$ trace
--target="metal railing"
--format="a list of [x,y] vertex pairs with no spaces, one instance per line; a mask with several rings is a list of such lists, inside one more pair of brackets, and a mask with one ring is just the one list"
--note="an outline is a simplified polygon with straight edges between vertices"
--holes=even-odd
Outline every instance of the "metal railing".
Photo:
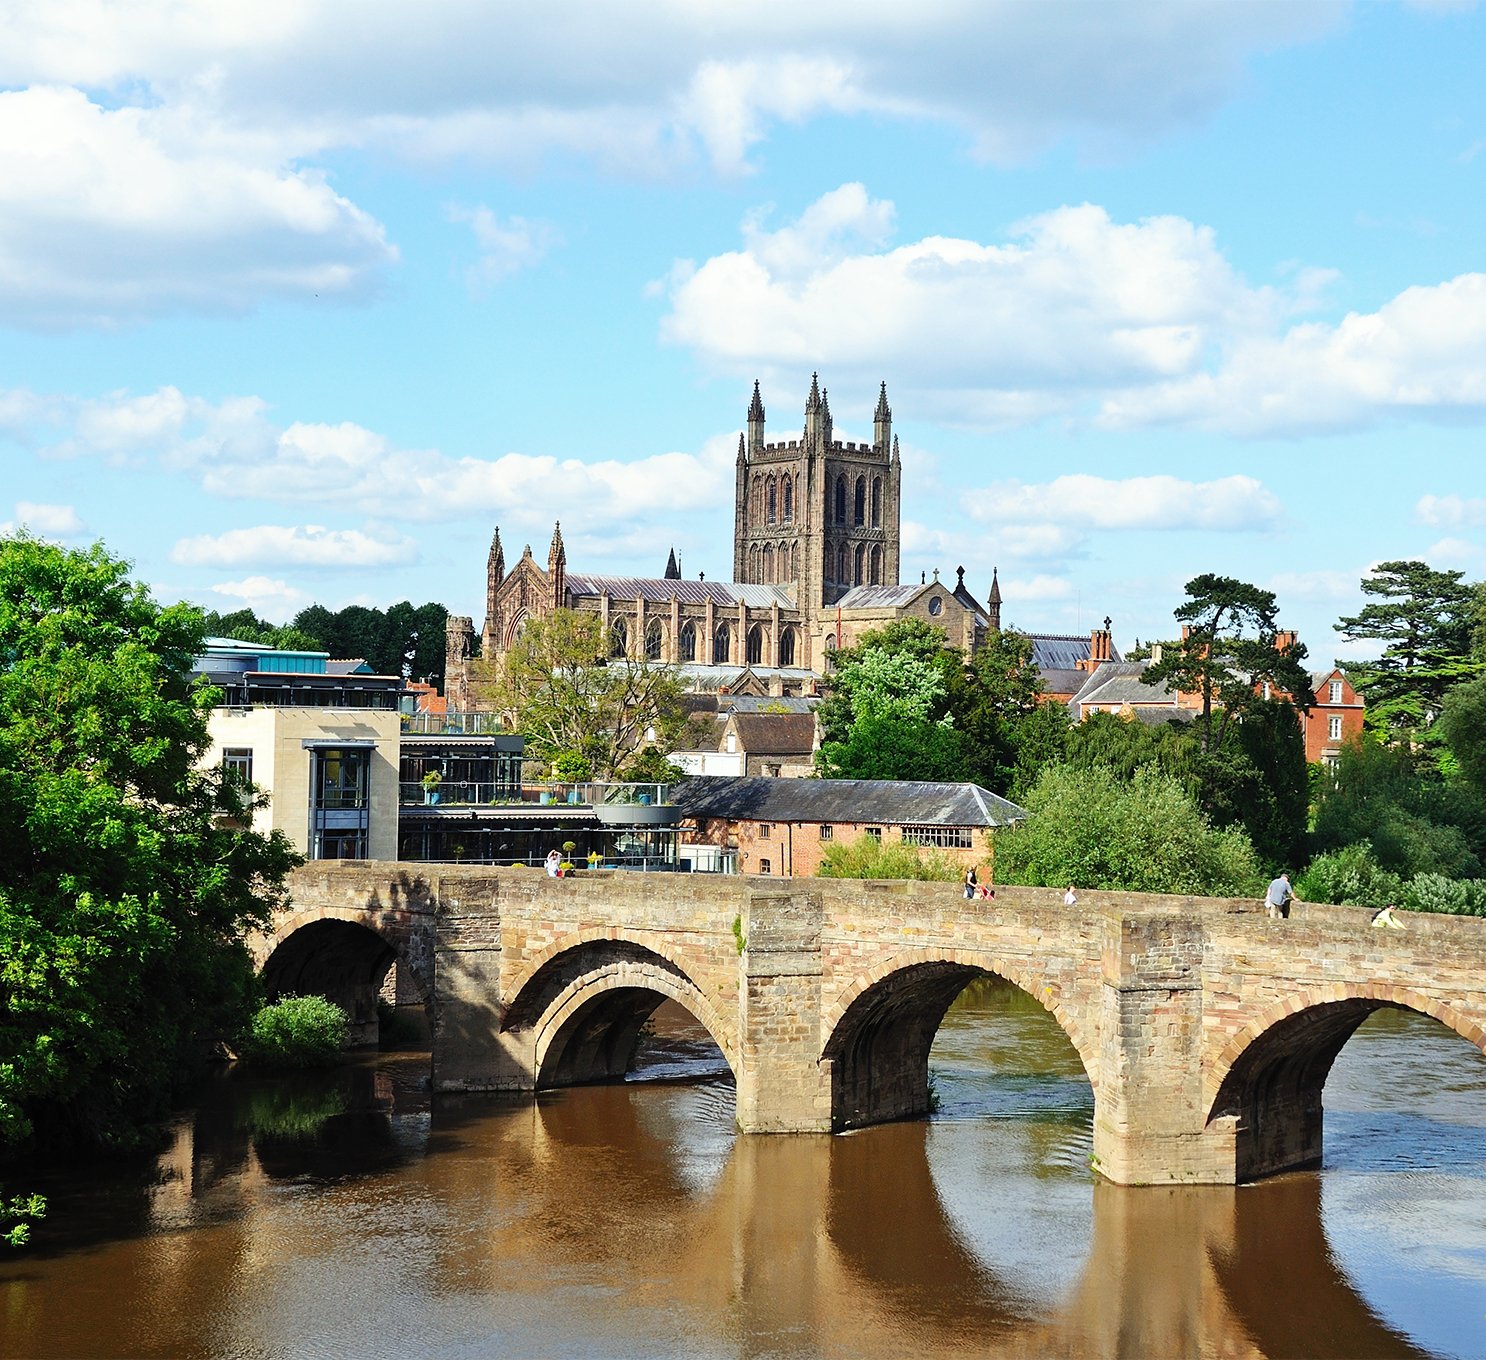
[[500,714],[488,712],[452,711],[445,713],[403,713],[401,719],[401,731],[408,735],[464,735],[509,736],[514,735],[505,727]]
[[670,786],[666,784],[596,781],[569,783],[523,783],[520,787],[494,782],[444,779],[432,785],[417,781],[404,781],[399,784],[399,801],[401,805],[460,806],[516,806],[523,805],[585,807],[635,805],[639,806],[664,805],[669,801]]

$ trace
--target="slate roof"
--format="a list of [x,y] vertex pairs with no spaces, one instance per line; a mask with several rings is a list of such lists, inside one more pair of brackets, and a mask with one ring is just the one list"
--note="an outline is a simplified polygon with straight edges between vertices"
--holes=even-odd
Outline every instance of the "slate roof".
[[771,755],[810,754],[814,751],[815,719],[813,714],[780,714],[735,712],[730,720],[743,750],[750,754]]
[[[1091,650],[1091,638],[1087,635],[1059,635],[1027,633],[1033,649],[1033,661],[1040,671],[1077,669],[1077,662],[1088,660]],[[1117,648],[1111,642],[1110,661],[1118,663],[1122,658]]]
[[685,603],[705,604],[710,599],[715,605],[736,607],[740,602],[750,607],[767,608],[775,604],[785,610],[794,610],[795,604],[792,589],[784,585],[763,585],[695,580],[569,574],[565,577],[568,594],[575,596],[597,596],[606,594],[616,601],[621,602],[642,598],[648,602],[667,603],[674,597]]
[[1100,665],[1089,675],[1083,687],[1074,694],[1071,705],[1096,704],[1100,705],[1163,706],[1177,707],[1176,697],[1164,682],[1152,685],[1145,685],[1140,678],[1148,665],[1144,662],[1109,662]]
[[1026,818],[1025,810],[974,784],[907,781],[785,779],[762,777],[695,776],[672,788],[671,799],[684,817],[789,822],[867,823],[983,827],[1001,827]]
[[1059,669],[1039,668],[1045,691],[1050,694],[1076,695],[1089,679],[1088,672],[1074,669],[1065,670]]
[[[866,585],[856,586],[849,590],[836,602],[843,610],[890,607],[900,607],[911,603],[919,593],[931,587],[920,583],[907,585]],[[946,594],[954,593],[946,588]]]

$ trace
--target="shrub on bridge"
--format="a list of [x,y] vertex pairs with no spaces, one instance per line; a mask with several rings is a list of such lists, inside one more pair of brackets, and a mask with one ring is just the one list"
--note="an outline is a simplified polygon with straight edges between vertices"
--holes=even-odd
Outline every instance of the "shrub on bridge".
[[256,1063],[275,1068],[306,1068],[332,1065],[338,1061],[347,1039],[348,1017],[340,1006],[320,996],[288,996],[262,1007],[254,1017],[244,1046],[245,1056]]
[[1452,879],[1440,874],[1419,874],[1405,887],[1402,903],[1410,910],[1448,914],[1486,916],[1486,879]]
[[920,852],[902,842],[883,844],[864,834],[852,842],[834,842],[826,847],[817,875],[822,877],[884,880],[959,881],[963,870],[944,854],[933,851]]

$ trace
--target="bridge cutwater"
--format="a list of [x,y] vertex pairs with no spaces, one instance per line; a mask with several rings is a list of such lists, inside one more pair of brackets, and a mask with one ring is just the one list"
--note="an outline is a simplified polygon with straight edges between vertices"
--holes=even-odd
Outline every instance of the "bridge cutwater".
[[669,997],[707,1028],[735,1074],[737,1123],[744,1133],[830,1132],[928,1113],[928,1052],[945,1010],[972,977],[996,974],[1036,997],[1071,1039],[1093,1088],[1095,1170],[1117,1184],[1230,1184],[1319,1163],[1323,1136],[1322,1089],[1335,1056],[1368,1014],[1387,1005],[1427,1013],[1486,1051],[1486,919],[1409,915],[1405,932],[1373,930],[1366,909],[1298,904],[1289,920],[1270,921],[1259,902],[1084,891],[1073,909],[1052,889],[998,887],[995,900],[965,901],[956,884],[588,872],[556,881],[533,869],[367,863],[303,866],[290,878],[291,904],[252,945],[271,994],[319,992],[347,1007],[362,1041],[375,1039],[376,1002],[391,969],[400,1001],[422,1003],[429,1017],[435,1091],[529,1091],[622,1077],[644,1022]]

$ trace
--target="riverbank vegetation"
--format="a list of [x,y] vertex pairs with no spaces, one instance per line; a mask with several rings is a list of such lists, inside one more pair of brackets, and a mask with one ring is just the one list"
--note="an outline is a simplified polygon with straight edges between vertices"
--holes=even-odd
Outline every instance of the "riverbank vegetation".
[[203,645],[202,615],[189,605],[159,606],[101,546],[72,552],[23,535],[0,537],[0,841],[7,851],[0,859],[0,1158],[11,1158],[30,1147],[119,1147],[137,1141],[216,1039],[240,1032],[256,998],[256,979],[242,936],[280,903],[285,875],[298,858],[286,838],[249,831],[252,793],[216,769],[200,769],[213,693],[192,684],[192,666]]

